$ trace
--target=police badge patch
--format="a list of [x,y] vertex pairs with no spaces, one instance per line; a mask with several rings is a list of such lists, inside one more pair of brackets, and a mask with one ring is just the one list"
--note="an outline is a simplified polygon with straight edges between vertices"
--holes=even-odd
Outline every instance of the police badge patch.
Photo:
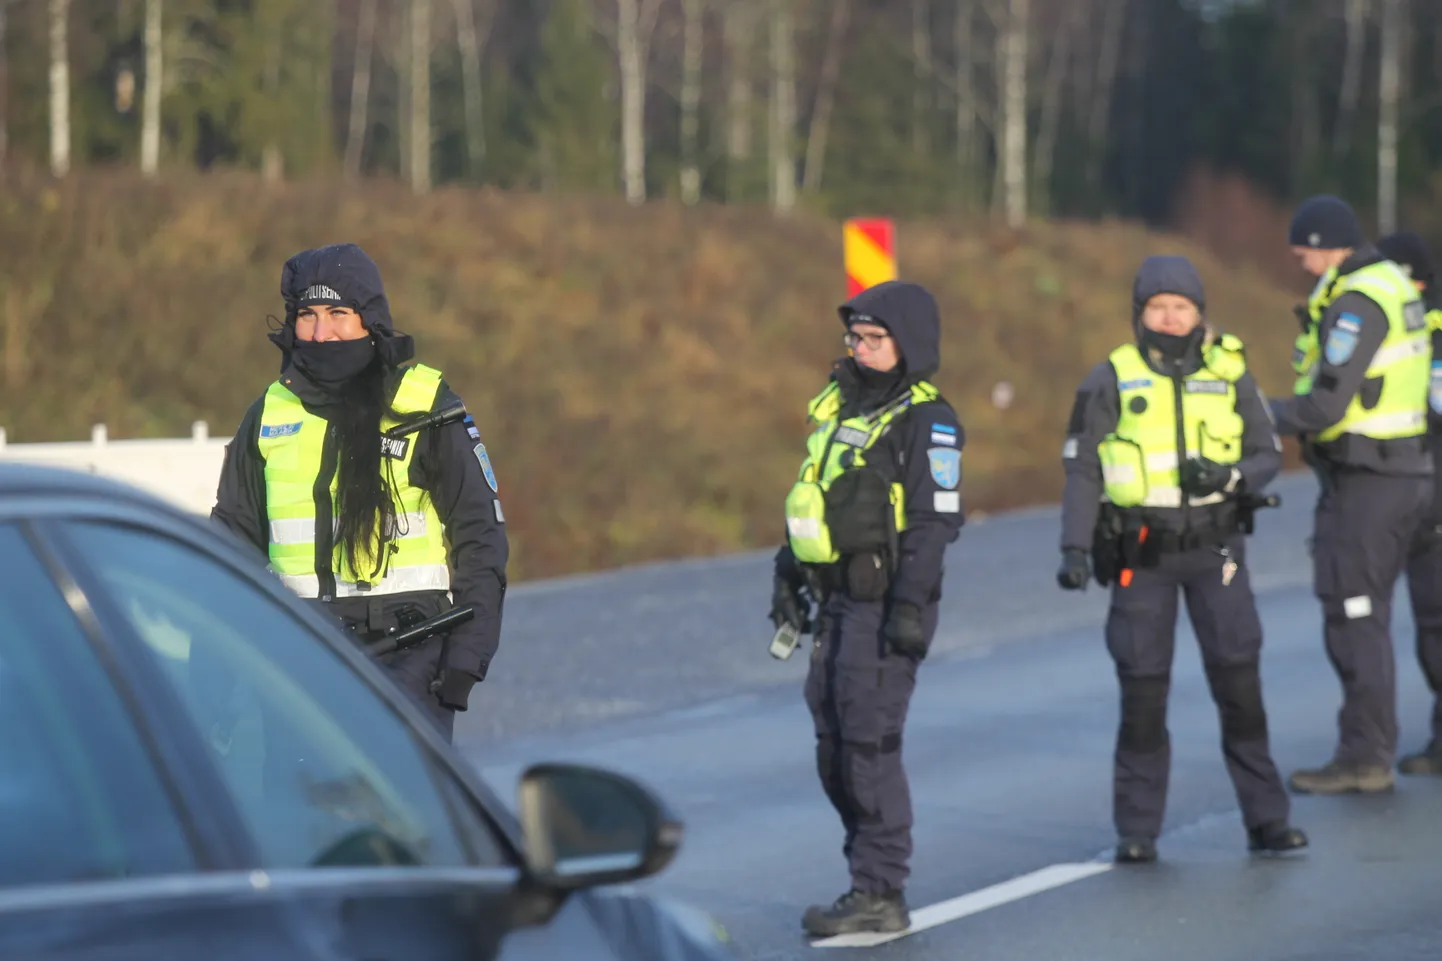
[[487,483],[494,492],[498,493],[498,484],[497,479],[484,444],[479,443],[474,446],[473,451],[479,463]]
[[954,489],[960,484],[961,468],[961,453],[958,449],[937,447],[928,449],[931,476],[938,486],[948,489]]
[[1324,356],[1327,363],[1336,366],[1344,365],[1352,358],[1358,343],[1360,328],[1360,319],[1350,314],[1342,314],[1329,334],[1324,347]]

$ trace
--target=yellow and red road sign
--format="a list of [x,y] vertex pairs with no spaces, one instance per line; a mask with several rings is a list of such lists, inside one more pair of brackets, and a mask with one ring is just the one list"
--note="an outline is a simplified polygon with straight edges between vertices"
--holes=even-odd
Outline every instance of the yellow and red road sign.
[[894,248],[894,224],[890,219],[876,218],[854,218],[846,220],[843,226],[844,257],[848,298],[868,288],[897,277],[897,266]]

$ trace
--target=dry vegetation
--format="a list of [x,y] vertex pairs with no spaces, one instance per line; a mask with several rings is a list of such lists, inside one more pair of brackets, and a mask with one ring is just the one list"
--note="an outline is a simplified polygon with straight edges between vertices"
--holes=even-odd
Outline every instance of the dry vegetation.
[[[362,244],[383,268],[398,327],[416,335],[420,358],[442,368],[475,413],[497,466],[511,529],[516,579],[776,543],[781,533],[779,507],[802,448],[804,407],[840,348],[841,250],[838,223],[805,217],[778,223],[764,210],[655,204],[633,209],[618,201],[447,189],[418,200],[394,184],[294,184],[267,190],[252,176],[225,174],[147,184],[128,174],[88,173],[60,185],[13,179],[0,201],[1,421],[13,442],[85,438],[92,423],[107,422],[112,437],[183,436],[196,418],[227,434],[276,371],[279,355],[265,339],[267,314],[280,314],[279,272],[285,258],[303,247],[348,240]],[[943,369],[938,381],[968,428],[966,490],[969,510],[995,509],[1052,499],[1060,492],[1059,447],[1075,384],[1129,331],[1131,275],[1149,252],[1191,255],[1207,281],[1212,320],[1246,338],[1262,385],[1274,392],[1287,386],[1294,292],[1248,268],[1226,267],[1194,244],[1124,225],[1037,224],[1019,236],[979,223],[900,224],[902,273],[932,288],[943,306]],[[1017,388],[1010,410],[993,409],[990,390],[1003,379]]]

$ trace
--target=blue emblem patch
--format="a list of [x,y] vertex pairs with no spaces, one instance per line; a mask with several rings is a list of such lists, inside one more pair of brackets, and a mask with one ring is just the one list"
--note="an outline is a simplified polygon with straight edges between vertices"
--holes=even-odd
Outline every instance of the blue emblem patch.
[[1152,386],[1153,380],[1149,378],[1139,378],[1121,382],[1117,385],[1120,391],[1132,390],[1146,388]]
[[498,484],[496,476],[483,443],[477,443],[473,450],[488,484],[493,491],[498,493]]
[[1429,400],[1432,411],[1436,414],[1442,415],[1442,362],[1434,362],[1431,369],[1431,374],[1429,394]]
[[260,432],[260,438],[274,438],[290,436],[299,432],[302,426],[302,422],[295,422],[295,423],[276,425],[262,425]]
[[948,490],[957,488],[961,478],[961,452],[954,448],[937,447],[928,449],[931,476],[937,485]]
[[930,426],[932,431],[937,432],[955,435],[957,433],[957,429],[953,426],[938,423],[934,423]]
[[1324,347],[1324,355],[1327,362],[1334,366],[1341,366],[1345,364],[1352,358],[1358,343],[1358,333],[1354,330],[1342,327],[1340,320],[1329,334]]

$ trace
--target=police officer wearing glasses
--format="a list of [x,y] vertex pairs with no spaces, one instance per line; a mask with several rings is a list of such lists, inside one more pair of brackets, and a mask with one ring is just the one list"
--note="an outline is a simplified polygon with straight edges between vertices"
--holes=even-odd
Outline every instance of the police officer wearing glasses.
[[851,888],[830,906],[816,905],[804,912],[803,927],[811,936],[904,931],[911,922],[904,894],[912,848],[912,806],[902,759],[903,730],[918,670],[937,628],[943,554],[963,524],[960,484],[964,434],[953,410],[929,380],[939,367],[940,316],[933,296],[917,284],[893,281],[863,291],[839,309],[851,355],[835,363],[828,386],[809,403],[810,436],[803,465],[785,506],[788,537],[776,560],[771,619],[805,629],[811,622],[810,601],[818,603],[805,699],[813,717],[818,771],[824,791],[841,819]]

